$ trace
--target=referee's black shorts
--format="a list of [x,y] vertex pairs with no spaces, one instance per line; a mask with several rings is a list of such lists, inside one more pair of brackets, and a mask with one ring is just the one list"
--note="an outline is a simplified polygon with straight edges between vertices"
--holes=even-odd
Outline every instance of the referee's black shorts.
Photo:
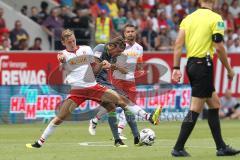
[[187,74],[191,85],[192,91],[192,95],[193,97],[206,98],[211,98],[212,96],[212,94],[215,90],[214,86],[213,69],[213,64],[211,60],[210,59],[209,64],[206,60],[206,58],[198,58],[192,57],[188,59],[187,66]]

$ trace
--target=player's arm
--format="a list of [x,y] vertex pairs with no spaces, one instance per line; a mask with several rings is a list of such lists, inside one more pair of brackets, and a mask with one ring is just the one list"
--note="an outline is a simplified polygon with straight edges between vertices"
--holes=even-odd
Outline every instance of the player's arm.
[[111,65],[108,61],[105,60],[101,62],[100,59],[99,59],[96,57],[94,57],[94,62],[92,63],[91,64],[93,71],[95,75],[99,73],[101,70],[102,69],[108,69],[112,66]]
[[101,70],[101,69],[105,69],[110,68],[110,63],[107,61],[106,60],[102,61],[100,60],[100,56],[101,57],[104,50],[104,44],[100,44],[98,45],[93,49],[91,53],[93,56],[93,60],[91,64],[94,74],[98,74]]
[[139,58],[138,56],[136,67],[136,71],[143,71],[143,57],[142,54]]
[[213,44],[217,52],[218,57],[226,69],[227,69],[228,73],[228,77],[229,79],[233,79],[234,75],[234,72],[231,67],[229,63],[228,64],[227,56],[223,41],[224,41],[223,37],[224,33],[224,29],[225,29],[223,20],[222,19],[220,15],[213,20],[212,31],[212,38]]
[[111,64],[111,69],[114,70],[118,70],[119,71],[123,74],[127,74],[128,73],[128,69],[125,67],[121,67],[115,64]]
[[136,67],[135,74],[135,78],[137,78],[142,76],[146,74],[147,73],[144,69],[143,62],[143,57],[142,54],[139,58],[138,56]]
[[227,70],[228,72],[228,77],[229,79],[233,79],[233,78],[235,74],[230,65],[227,59],[227,56],[225,48],[223,42],[214,42],[214,45],[217,52],[218,58],[219,58],[221,62]]
[[185,31],[182,29],[180,29],[176,40],[175,42],[174,53],[174,62],[173,66],[172,80],[176,82],[179,82],[181,77],[182,77],[182,74],[180,70],[180,63],[182,52],[182,48],[184,44],[185,40]]
[[67,62],[66,61],[65,55],[61,52],[60,51],[57,55],[57,58],[59,62],[63,63]]

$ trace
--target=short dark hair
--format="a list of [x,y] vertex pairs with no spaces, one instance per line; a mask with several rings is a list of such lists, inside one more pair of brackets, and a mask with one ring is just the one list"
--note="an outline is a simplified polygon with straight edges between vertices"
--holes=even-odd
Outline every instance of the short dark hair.
[[44,9],[48,8],[48,3],[46,1],[42,1],[40,6],[41,6],[42,9]]
[[128,27],[136,29],[136,26],[132,24],[126,24],[123,28],[123,32],[127,29],[125,28],[129,28]]
[[40,37],[36,37],[34,41],[36,41],[34,42],[38,41],[42,42],[42,39]]
[[137,29],[135,25],[131,24],[127,23],[129,24],[126,24],[123,28],[121,33],[123,38],[125,38],[124,33],[126,29],[126,28],[130,27],[131,28]]

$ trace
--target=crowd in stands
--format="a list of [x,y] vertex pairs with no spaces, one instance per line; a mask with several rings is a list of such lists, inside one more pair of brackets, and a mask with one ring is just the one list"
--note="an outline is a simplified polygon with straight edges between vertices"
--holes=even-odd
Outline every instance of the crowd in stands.
[[[52,49],[59,50],[63,48],[60,39],[60,33],[65,28],[72,28],[75,32],[78,44],[83,44],[92,45],[92,42],[99,43],[106,43],[111,38],[120,35],[122,27],[127,23],[137,26],[138,30],[138,42],[143,45],[144,50],[152,51],[155,50],[163,52],[170,52],[173,50],[174,42],[176,38],[180,22],[187,15],[195,11],[199,6],[198,0],[53,0],[58,3],[58,7],[50,8],[48,2],[42,1],[41,6],[33,6],[30,8],[25,4],[20,11],[23,15],[27,16],[35,22],[42,26],[43,29],[47,34],[49,38],[49,43],[52,47]],[[238,0],[220,0],[220,3],[216,4],[214,10],[220,14],[221,14],[225,23],[225,37],[224,37],[226,48],[229,52],[240,52],[240,8]],[[4,20],[3,16],[4,12],[2,8],[0,10],[0,50],[25,50],[29,49],[33,50],[37,49],[41,49],[41,39],[37,37],[34,44],[29,48],[29,36],[26,30],[21,27],[21,21],[19,20],[15,22],[15,27],[10,29]]]
[[221,110],[220,108],[219,114],[220,118],[231,119],[240,119],[240,104],[237,99],[237,98],[232,96],[232,93],[230,89],[227,89],[224,95],[225,96],[222,96],[220,100],[221,100]]

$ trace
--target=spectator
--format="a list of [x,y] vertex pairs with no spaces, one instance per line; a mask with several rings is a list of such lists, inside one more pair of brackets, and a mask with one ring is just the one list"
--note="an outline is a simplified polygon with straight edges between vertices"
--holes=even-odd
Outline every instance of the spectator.
[[230,118],[233,119],[240,119],[240,104],[238,103],[236,106],[235,104],[234,111],[231,115]]
[[31,7],[31,13],[30,20],[31,18],[34,22],[39,23],[38,12],[39,14],[38,8],[36,6],[32,6],[34,7]]
[[225,31],[226,33],[224,37],[224,41],[233,40],[237,38],[239,36],[235,33],[234,33],[233,29],[230,28]]
[[127,21],[127,19],[124,14],[125,14],[125,12],[123,8],[120,8],[118,15],[118,17],[117,18],[113,18],[113,23],[114,27],[117,32],[121,32],[122,28],[123,28]]
[[195,4],[197,3],[194,1],[189,1],[188,4],[188,6],[186,10],[187,13],[190,14],[192,13],[197,9]]
[[139,11],[137,9],[133,9],[132,16],[132,24],[135,26],[140,26],[140,19],[139,16],[140,18]]
[[161,26],[167,26],[168,28],[167,18],[166,17],[166,13],[165,12],[161,12],[158,17],[158,25]]
[[226,42],[226,46],[227,52],[231,53],[229,52],[231,51],[233,47],[234,41],[232,38],[229,38]]
[[161,25],[160,27],[160,31],[157,42],[159,42],[157,46],[156,45],[156,50],[167,52],[165,51],[171,51],[173,48],[173,40],[170,38],[169,31],[166,25]]
[[90,39],[91,30],[89,29],[90,27],[89,22],[90,24],[90,17],[88,15],[84,14],[84,10],[80,9],[77,9],[76,12],[76,16],[71,18],[69,23],[70,29],[71,27],[74,31],[78,46],[79,45],[89,45]]
[[3,17],[4,12],[3,8],[0,8],[0,30],[2,28],[6,28],[5,19]]
[[234,23],[235,27],[236,30],[240,28],[240,12],[237,17],[237,18],[234,19]]
[[75,0],[75,7],[74,11],[75,13],[77,9],[88,9],[89,8],[88,4],[84,1],[86,0]]
[[98,14],[99,16],[101,11],[99,7],[98,8],[97,0],[91,0],[90,3],[90,11],[93,18],[94,23],[95,21],[98,16]]
[[[10,42],[10,37],[9,39],[10,33],[10,31],[6,28],[0,28],[0,44],[2,44],[3,40],[8,39],[9,41]],[[11,44],[12,43],[10,43],[10,44]]]
[[158,37],[158,33],[153,30],[152,27],[153,24],[152,24],[151,20],[148,20],[146,28],[144,29],[141,35],[142,37],[143,49],[146,50],[155,50],[155,49],[158,45],[159,43],[157,37]]
[[231,13],[229,13],[226,18],[223,19],[227,30],[231,29],[232,30],[234,31],[235,30],[234,21],[233,17],[232,17]]
[[118,16],[119,9],[118,8],[116,2],[116,0],[109,0],[108,4],[107,2],[108,9],[109,7],[110,12],[109,16],[112,18],[117,18]]
[[9,36],[10,32],[9,31],[7,28],[1,28],[0,31],[1,35],[0,36],[0,50],[9,51],[11,47],[11,42]]
[[22,10],[20,10],[23,15],[27,16],[28,12],[27,14],[28,10],[28,6],[27,5],[23,5],[21,9]]
[[169,35],[173,42],[174,40],[174,43],[177,37],[178,29],[178,28],[181,21],[180,17],[176,14],[174,14],[172,19],[167,19],[168,26],[170,27]]
[[133,15],[131,11],[128,11],[126,15],[127,21],[126,23],[128,24],[132,24],[132,25],[136,26],[135,20],[133,19]]
[[157,12],[157,16],[158,15],[163,12],[165,12],[167,17],[170,18],[171,18],[172,14],[172,5],[170,4],[166,5],[165,3],[156,3],[155,7],[154,5],[154,10],[158,11]]
[[99,0],[98,4],[98,8],[99,7],[101,11],[104,10],[105,10],[107,16],[109,16],[110,12],[110,8],[109,10],[107,3],[106,4],[106,0]]
[[140,20],[140,30],[142,31],[146,29],[148,25],[149,18],[148,13],[148,11],[143,11],[145,12],[141,13],[142,14]]
[[29,49],[30,50],[42,50],[41,46],[42,42],[42,39],[40,37],[36,37],[34,41],[33,47],[32,45]]
[[29,40],[29,35],[26,30],[22,28],[22,24],[20,20],[16,20],[15,22],[15,26],[13,30],[10,33],[10,37],[12,49],[13,50],[19,49],[20,41],[23,39],[27,41]]
[[15,50],[28,50],[28,40],[26,39],[22,39],[18,42],[20,43],[16,46]]
[[232,0],[231,6],[229,7],[229,11],[233,16],[234,18],[238,18],[237,17],[240,12],[240,8],[238,2],[239,4],[238,0]]
[[239,36],[237,39],[236,37],[233,41],[233,43],[229,49],[228,52],[233,53],[240,53],[240,41]]
[[158,18],[157,20],[156,15],[155,11],[152,10],[151,12],[150,10],[149,17],[151,20],[153,24],[153,30],[156,32],[160,31],[159,30]]
[[229,7],[228,3],[224,2],[221,6],[221,10],[220,8],[222,18],[225,19],[226,19],[229,13]]
[[71,10],[68,6],[61,6],[60,9],[61,10],[60,13],[60,17],[63,21],[63,27],[65,28],[69,28],[70,26],[69,27],[70,20],[73,16],[73,14]]
[[3,39],[2,43],[0,45],[0,50],[3,51],[10,51],[11,46],[8,39]]
[[41,4],[40,8],[41,6],[41,10],[38,14],[39,22],[38,20],[39,24],[42,24],[46,19],[49,15],[48,12],[48,3],[46,1],[42,1]]
[[182,6],[180,2],[180,0],[174,0],[172,4],[172,13],[177,13],[181,19],[183,18],[186,13]]
[[149,0],[142,0],[141,7],[144,11],[148,10],[149,12],[153,7],[153,6],[149,4]]
[[62,6],[74,7],[73,6],[73,0],[60,0],[61,7]]
[[222,118],[230,117],[231,115],[234,111],[234,106],[235,108],[238,104],[237,100],[235,99],[237,98],[232,97],[232,93],[230,89],[227,89],[225,92],[224,96],[220,98],[222,99],[220,99],[221,101],[221,107],[219,111],[219,115],[221,119]]
[[[118,8],[124,8],[125,11],[129,11],[129,6],[130,8],[134,2],[133,1],[129,0],[119,0],[117,4],[118,4]],[[130,10],[134,10],[132,9],[134,8],[130,9]],[[129,2],[133,2],[133,3],[131,3]],[[136,6],[136,8],[137,8],[137,7]]]
[[110,41],[110,37],[112,37],[116,34],[114,29],[112,21],[107,15],[106,10],[101,10],[100,18],[99,16],[96,20],[95,27],[96,32],[95,30],[95,40],[97,44],[102,43],[106,43]]
[[[44,21],[42,25],[43,29],[48,35],[50,45],[52,48],[53,49],[58,50],[62,50],[64,48],[61,43],[61,33],[63,29],[63,21],[59,16],[59,12],[58,8],[53,8],[50,13],[50,16]],[[54,44],[54,46],[51,45]]]

